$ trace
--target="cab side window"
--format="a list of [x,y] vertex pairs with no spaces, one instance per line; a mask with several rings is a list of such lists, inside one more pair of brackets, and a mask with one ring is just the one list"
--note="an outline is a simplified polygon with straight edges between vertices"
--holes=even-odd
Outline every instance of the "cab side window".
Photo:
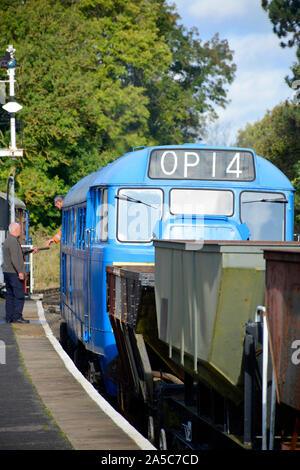
[[84,250],[85,246],[85,238],[86,218],[86,207],[78,207],[77,209],[76,222],[77,227],[76,234],[77,234],[76,239],[76,248],[82,250]]
[[107,188],[98,187],[93,189],[91,194],[93,209],[93,225],[95,228],[94,236],[94,240],[98,242],[102,241],[107,241],[108,235],[108,204],[107,202],[108,192]]

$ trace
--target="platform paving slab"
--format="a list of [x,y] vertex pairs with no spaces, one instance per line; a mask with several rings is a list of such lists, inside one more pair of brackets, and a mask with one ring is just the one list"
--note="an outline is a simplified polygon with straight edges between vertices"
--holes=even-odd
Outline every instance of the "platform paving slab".
[[6,324],[4,320],[4,302],[0,301],[0,340],[5,347],[5,363],[0,362],[0,450],[70,450],[74,448],[49,413],[42,401],[26,369],[25,364],[21,356],[14,332],[14,327],[10,324]]

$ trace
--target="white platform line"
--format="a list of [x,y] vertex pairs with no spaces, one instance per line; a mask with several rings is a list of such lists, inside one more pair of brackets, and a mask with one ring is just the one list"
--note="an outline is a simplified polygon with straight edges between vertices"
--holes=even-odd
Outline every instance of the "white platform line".
[[156,450],[156,448],[143,436],[121,415],[100,395],[92,385],[81,373],[76,367],[73,362],[64,350],[59,342],[53,334],[46,320],[41,300],[37,302],[38,315],[45,331],[46,336],[49,340],[60,357],[68,370],[81,385],[88,394],[96,403],[101,409],[105,413],[112,419],[117,426],[121,429],[139,446],[141,450]]

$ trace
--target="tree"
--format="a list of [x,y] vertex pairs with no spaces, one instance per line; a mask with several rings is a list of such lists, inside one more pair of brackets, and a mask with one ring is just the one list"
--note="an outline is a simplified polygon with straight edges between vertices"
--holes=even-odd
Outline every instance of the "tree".
[[18,64],[17,75],[18,86],[17,99],[23,106],[20,116],[25,123],[23,140],[26,156],[20,161],[1,161],[0,187],[4,189],[9,172],[15,171],[18,195],[29,206],[33,223],[56,224],[57,215],[52,206],[53,196],[59,192],[64,193],[81,178],[135,146],[189,141],[197,136],[207,114],[213,115],[214,104],[226,105],[226,86],[233,80],[235,67],[232,63],[232,54],[226,41],[220,41],[218,37],[203,45],[195,33],[188,32],[178,23],[179,18],[173,9],[164,0],[11,0],[3,0],[0,13],[1,27],[0,49],[4,51],[9,43],[15,45]]
[[286,77],[287,83],[291,86],[294,81],[300,79],[300,4],[299,0],[262,0],[262,6],[267,13],[273,25],[273,31],[278,37],[282,39],[281,44],[282,47],[291,47],[296,46],[296,52],[297,62],[295,62],[291,68],[294,77],[290,78]]
[[291,47],[300,43],[300,7],[299,0],[262,0],[262,6],[268,13],[268,15],[273,25],[273,32],[280,38],[284,38],[284,41],[280,42],[282,47]]
[[227,40],[220,40],[217,34],[210,40],[205,43],[200,40],[197,28],[188,30],[180,24],[180,17],[175,13],[174,9],[166,4],[165,0],[156,0],[159,7],[159,13],[158,24],[160,37],[164,37],[172,56],[172,60],[167,70],[162,70],[158,80],[145,81],[143,75],[139,75],[140,83],[146,83],[146,92],[149,99],[149,108],[150,116],[149,123],[151,136],[159,144],[190,142],[198,138],[203,132],[208,122],[217,118],[214,108],[218,105],[225,107],[228,102],[226,98],[227,92],[227,87],[234,79],[236,67],[233,63],[233,53],[229,48]]

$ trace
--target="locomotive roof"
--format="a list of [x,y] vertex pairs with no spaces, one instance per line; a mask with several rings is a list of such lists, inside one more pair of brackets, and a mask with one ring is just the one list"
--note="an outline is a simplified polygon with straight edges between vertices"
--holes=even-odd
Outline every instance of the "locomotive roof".
[[[247,188],[270,190],[293,190],[293,187],[288,179],[279,169],[266,159],[256,155],[251,149],[233,147],[229,148],[221,147],[210,147],[198,143],[193,144],[189,144],[170,146],[160,146],[144,148],[124,154],[113,162],[82,179],[69,191],[64,200],[64,207],[81,203],[85,201],[90,188],[96,186],[104,186],[119,185],[126,186],[130,185],[141,186],[160,186],[164,184],[175,186],[183,186],[183,180],[170,180],[152,179],[148,177],[148,162],[151,151],[157,149],[194,149],[216,149],[220,150],[249,151],[253,153],[255,161],[256,171],[256,177],[254,181],[250,182],[246,182]],[[215,187],[224,187],[224,181],[209,180],[204,182],[208,187],[212,185]],[[233,181],[229,181],[225,184],[235,187],[245,186],[245,182]],[[199,187],[199,180],[185,180],[184,185]]]
[[70,206],[74,205],[79,204],[85,201],[87,196],[87,193],[92,185],[93,180],[97,177],[97,172],[95,172],[87,176],[82,179],[72,187],[64,198],[63,205],[64,208]]

